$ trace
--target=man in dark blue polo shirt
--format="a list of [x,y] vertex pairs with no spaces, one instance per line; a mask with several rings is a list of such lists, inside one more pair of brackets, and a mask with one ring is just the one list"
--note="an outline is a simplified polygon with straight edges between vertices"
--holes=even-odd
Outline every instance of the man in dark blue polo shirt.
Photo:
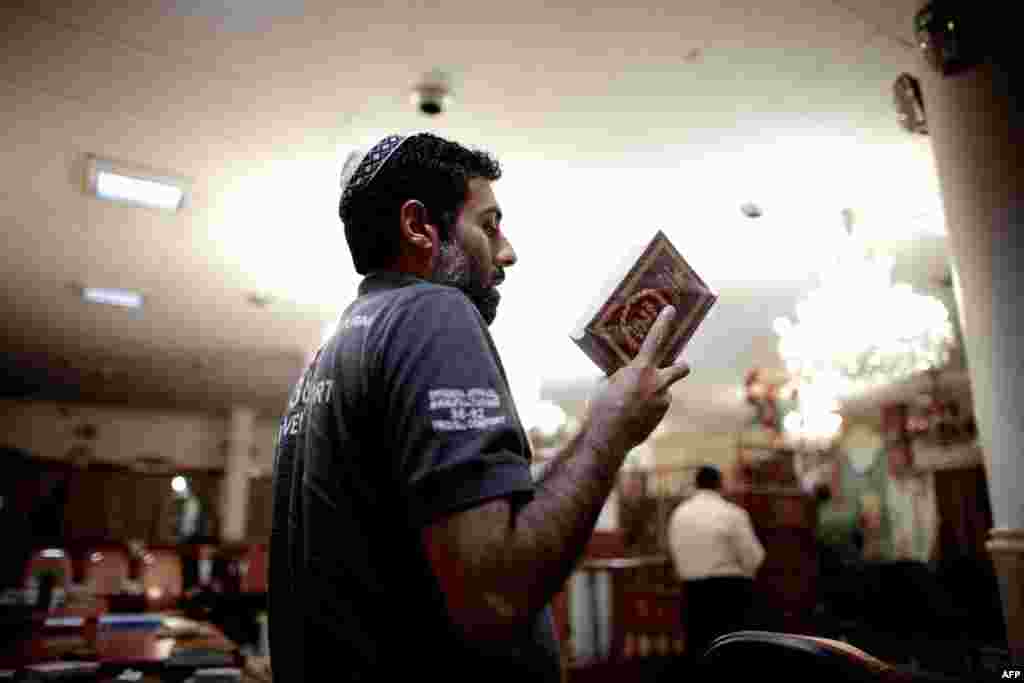
[[533,681],[559,681],[559,657],[549,605],[580,557],[626,453],[649,435],[669,407],[668,387],[690,371],[684,363],[663,368],[669,308],[652,328],[637,360],[611,377],[595,392],[585,425],[538,481],[530,479],[530,447],[512,400],[502,363],[488,330],[501,299],[496,288],[517,258],[501,228],[502,215],[491,186],[502,174],[492,157],[428,134],[386,137],[368,150],[351,155],[343,172],[340,214],[357,272],[366,276],[330,340],[323,345],[291,393],[275,456],[273,525],[270,565],[270,646],[276,683],[314,680],[385,680],[410,669],[460,681],[495,675]]

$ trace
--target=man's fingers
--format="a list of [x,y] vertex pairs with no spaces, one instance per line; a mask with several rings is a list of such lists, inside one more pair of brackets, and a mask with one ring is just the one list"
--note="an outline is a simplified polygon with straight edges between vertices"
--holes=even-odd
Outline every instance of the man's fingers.
[[663,345],[664,340],[667,336],[668,329],[675,316],[675,308],[669,305],[662,308],[653,324],[648,331],[636,359],[643,365],[655,366],[659,365],[664,352]]
[[683,361],[679,362],[660,371],[659,382],[659,391],[664,391],[676,382],[688,376],[691,371],[689,364]]

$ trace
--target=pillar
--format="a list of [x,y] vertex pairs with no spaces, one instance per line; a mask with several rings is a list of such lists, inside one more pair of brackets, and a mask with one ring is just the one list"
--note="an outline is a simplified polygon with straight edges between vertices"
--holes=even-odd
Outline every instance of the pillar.
[[253,429],[255,414],[252,409],[244,407],[236,407],[231,410],[229,419],[228,442],[221,499],[221,540],[228,543],[243,541],[246,535],[250,454],[254,439]]
[[1015,23],[1006,4],[943,1],[924,4],[914,20],[922,59],[920,70],[925,112],[940,179],[962,323],[980,441],[984,454],[994,522],[988,546],[999,578],[1009,645],[1015,660],[1024,661],[1024,496],[1019,495],[1024,479],[1024,221],[1024,118],[1010,88],[1010,66],[1017,39],[1009,35]]

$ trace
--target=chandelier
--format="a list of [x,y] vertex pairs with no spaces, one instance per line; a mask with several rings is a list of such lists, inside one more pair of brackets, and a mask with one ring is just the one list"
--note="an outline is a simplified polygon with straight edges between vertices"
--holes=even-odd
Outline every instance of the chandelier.
[[820,286],[796,304],[796,321],[785,317],[777,318],[773,325],[778,338],[778,349],[789,371],[800,386],[800,394],[838,398],[893,383],[948,362],[953,338],[953,329],[946,306],[937,298],[915,293],[907,283],[892,283],[892,259],[869,250],[854,236],[852,211],[842,211],[847,234],[841,236],[835,257],[828,259],[820,270]]

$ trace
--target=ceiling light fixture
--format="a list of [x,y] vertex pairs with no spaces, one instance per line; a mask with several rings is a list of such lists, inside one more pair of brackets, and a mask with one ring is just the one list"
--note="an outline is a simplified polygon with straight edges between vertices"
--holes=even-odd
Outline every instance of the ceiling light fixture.
[[87,161],[86,187],[88,192],[98,198],[130,205],[173,211],[177,211],[185,206],[188,195],[189,184],[183,179],[167,174],[161,174],[136,166],[124,164],[89,156]]
[[143,296],[137,292],[128,290],[86,287],[81,287],[81,294],[84,300],[88,302],[130,308],[140,308],[143,303]]

